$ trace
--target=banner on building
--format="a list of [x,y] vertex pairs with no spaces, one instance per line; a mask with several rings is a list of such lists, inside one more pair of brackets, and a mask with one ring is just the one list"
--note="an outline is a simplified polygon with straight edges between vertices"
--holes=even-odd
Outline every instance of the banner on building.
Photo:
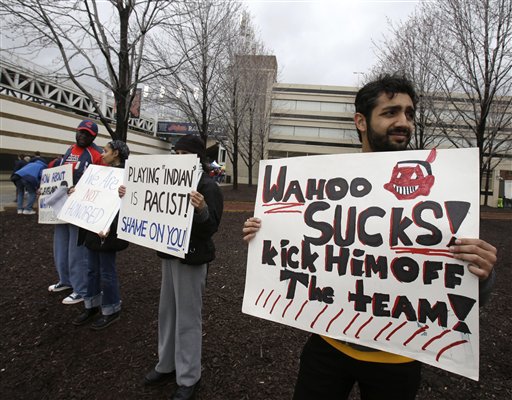
[[131,117],[135,118],[139,118],[140,117],[140,113],[142,97],[142,91],[140,88],[136,89],[135,90],[135,94],[130,107],[130,113]]
[[476,238],[479,234],[479,174],[477,149],[456,149],[452,150],[410,151],[302,157],[261,161],[255,213],[262,221],[261,229],[249,245],[243,312],[249,314],[343,341],[362,345],[412,358],[477,380],[479,367],[478,277],[468,272],[467,263],[454,259],[449,249],[457,237]]
[[193,134],[197,134],[198,132],[196,125],[192,123],[182,122],[163,121],[159,121],[157,125],[157,134],[176,134],[180,135]]
[[190,192],[196,189],[199,176],[199,158],[193,154],[188,155],[132,156],[127,161],[125,169],[126,194],[123,198],[117,233],[119,238],[147,247],[182,258],[187,254],[194,210],[190,202]]
[[43,224],[61,224],[65,222],[58,219],[57,216],[66,198],[61,197],[61,201],[47,202],[51,197],[56,195],[56,192],[61,186],[66,188],[73,185],[72,169],[72,164],[67,164],[60,166],[46,169],[42,171],[40,187],[40,195],[38,201],[39,212],[38,213],[38,223]]
[[89,165],[75,187],[73,192],[67,199],[57,217],[62,220],[96,233],[107,232],[120,207],[121,201],[119,197],[118,190],[123,181],[124,170],[119,168],[96,165]]

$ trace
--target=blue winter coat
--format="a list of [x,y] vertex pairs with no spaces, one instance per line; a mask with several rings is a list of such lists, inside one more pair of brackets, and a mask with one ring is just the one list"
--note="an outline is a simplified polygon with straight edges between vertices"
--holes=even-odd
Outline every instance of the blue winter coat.
[[40,182],[42,173],[42,170],[47,168],[46,162],[41,159],[36,159],[15,172],[15,176],[16,175],[28,182],[35,187],[39,187]]

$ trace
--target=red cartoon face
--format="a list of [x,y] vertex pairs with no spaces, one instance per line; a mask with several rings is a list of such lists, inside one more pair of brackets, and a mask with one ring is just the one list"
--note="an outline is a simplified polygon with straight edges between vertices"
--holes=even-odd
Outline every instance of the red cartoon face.
[[413,199],[419,196],[427,196],[430,192],[435,180],[435,177],[427,172],[420,162],[416,162],[403,163],[397,163],[394,168],[389,183],[385,184],[384,188],[392,193],[400,200],[406,200]]

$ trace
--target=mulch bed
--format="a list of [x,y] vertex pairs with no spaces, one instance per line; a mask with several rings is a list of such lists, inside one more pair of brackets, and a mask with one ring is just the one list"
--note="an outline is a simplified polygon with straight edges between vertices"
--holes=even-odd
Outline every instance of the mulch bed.
[[[5,399],[124,399],[167,399],[176,386],[171,382],[158,388],[145,388],[142,384],[144,375],[157,361],[157,314],[160,279],[160,262],[154,251],[134,245],[119,254],[118,261],[123,307],[121,320],[104,331],[95,332],[86,327],[74,327],[70,322],[82,309],[82,305],[70,306],[60,304],[65,294],[49,294],[47,286],[57,281],[52,255],[53,226],[37,225],[37,216],[18,216],[12,208],[0,214],[0,271],[2,275],[2,290],[0,296],[0,398]],[[254,188],[241,187],[236,192],[227,187],[223,188],[227,204],[221,227],[215,238],[219,256],[211,266],[204,300],[203,375],[199,399],[218,400],[261,399],[291,399],[301,349],[308,336],[305,332],[242,314],[241,309],[245,276],[246,248],[240,237],[243,221],[250,216],[255,194]],[[478,383],[426,365],[423,371],[423,380],[418,400],[512,399],[511,306],[512,259],[510,220],[481,220],[481,237],[499,247],[498,281],[489,303],[481,311],[481,377]]]

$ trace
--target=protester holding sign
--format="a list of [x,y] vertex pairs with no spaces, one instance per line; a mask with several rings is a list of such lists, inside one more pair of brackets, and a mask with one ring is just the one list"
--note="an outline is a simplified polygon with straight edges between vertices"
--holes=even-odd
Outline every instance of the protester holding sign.
[[[200,179],[196,191],[190,192],[190,202],[194,208],[194,212],[189,247],[184,259],[161,252],[156,253],[162,258],[162,278],[159,307],[158,346],[159,362],[145,377],[145,385],[159,384],[175,375],[178,388],[171,398],[175,400],[193,399],[198,389],[201,376],[202,317],[202,297],[206,281],[208,265],[215,257],[215,249],[212,238],[219,226],[223,210],[223,198],[218,186],[208,175],[205,162],[205,144],[197,135],[186,135],[179,139],[175,146],[177,154],[195,154],[199,156],[201,163]],[[121,186],[120,195],[124,195],[125,189]]]
[[[59,277],[59,282],[48,287],[49,292],[58,292],[69,289],[74,291],[61,302],[64,304],[75,304],[81,302],[87,291],[87,249],[83,246],[78,246],[78,227],[71,224],[59,224],[55,226],[53,250],[55,264]],[[73,184],[77,183],[86,169],[91,164],[104,165],[101,156],[102,150],[93,143],[98,134],[98,125],[90,120],[83,120],[76,129],[76,143],[67,150],[62,159],[60,165],[71,164],[73,168]]]
[[[410,358],[323,336],[312,334],[305,346],[301,356],[299,372],[294,394],[294,400],[319,399],[347,399],[354,384],[358,383],[362,399],[382,399],[409,400],[415,398],[420,383],[421,363]],[[414,129],[415,109],[417,101],[417,96],[411,83],[407,79],[395,76],[384,76],[364,86],[358,93],[355,101],[356,113],[354,117],[355,124],[361,140],[363,152],[399,151],[406,149]],[[496,249],[485,241],[478,239],[465,239],[457,238],[446,251],[452,258],[469,262],[469,270],[480,279],[480,304],[484,303],[489,294],[494,278],[494,264],[496,260]],[[424,161],[418,161],[416,166],[410,170],[424,172],[424,181],[419,189],[428,192],[431,181],[429,162],[433,162],[435,151]],[[390,183],[384,186],[387,190],[392,191],[397,198],[407,199],[413,189],[417,190],[416,186],[409,185],[406,191],[392,181],[400,178],[400,165],[396,164],[396,174]],[[256,236],[261,227],[261,220],[253,217],[244,222],[243,237],[248,243]],[[367,241],[379,240],[379,236],[366,235]],[[377,303],[372,305],[379,312],[383,310]],[[366,275],[358,277],[360,283],[365,282]],[[325,293],[327,304],[329,300],[329,293]],[[433,225],[429,225],[434,232],[437,228]],[[374,206],[373,211],[383,210]],[[358,224],[363,220],[369,217],[361,217]]]
[[[85,310],[71,322],[78,327],[88,322],[101,310],[102,316],[91,324],[92,329],[99,330],[106,328],[120,318],[121,304],[115,259],[117,251],[123,250],[128,246],[128,242],[117,238],[118,213],[108,231],[97,234],[93,232],[80,228],[79,233],[79,245],[85,244],[88,250],[88,272],[87,293],[84,298]],[[111,167],[124,168],[125,162],[129,155],[129,148],[125,143],[119,140],[113,140],[106,145],[102,154],[102,161]]]
[[18,189],[16,185],[16,183],[13,179],[15,172],[22,168],[23,167],[27,164],[27,161],[23,159],[25,158],[24,154],[21,154],[17,155],[17,158],[14,163],[14,167],[10,178],[16,187],[16,196],[14,201],[17,202],[18,196]]
[[[17,188],[17,214],[32,215],[36,213],[32,208],[36,198],[36,193],[40,185],[42,172],[47,166],[46,162],[41,158],[37,158],[27,164],[16,171],[11,177],[11,179],[15,184]],[[25,190],[28,194],[27,203],[23,209],[23,207]]]

